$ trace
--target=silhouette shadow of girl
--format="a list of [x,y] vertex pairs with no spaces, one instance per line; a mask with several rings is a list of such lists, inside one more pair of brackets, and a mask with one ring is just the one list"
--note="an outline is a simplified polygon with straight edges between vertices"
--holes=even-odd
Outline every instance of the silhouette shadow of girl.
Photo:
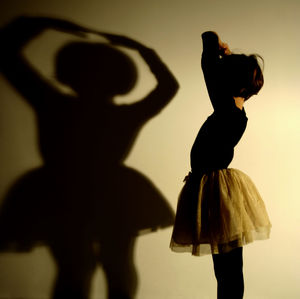
[[[140,130],[145,123],[160,112],[174,96],[178,88],[176,80],[154,51],[127,37],[93,31],[64,20],[42,17],[19,17],[0,30],[0,34],[2,42],[0,60],[1,72],[31,106],[36,115],[38,127],[38,142],[44,165],[25,174],[14,183],[4,200],[0,213],[0,250],[27,251],[40,244],[45,244],[49,247],[57,265],[58,271],[52,298],[88,298],[92,276],[98,263],[102,264],[107,280],[109,298],[134,298],[137,285],[137,275],[133,260],[135,238],[141,231],[167,227],[173,224],[174,213],[166,200],[156,187],[141,173],[124,165],[124,161],[131,149]],[[71,96],[60,92],[39,74],[22,55],[21,51],[26,44],[47,29],[52,29],[82,36],[88,33],[103,35],[110,43],[80,41],[68,43],[59,50],[56,57],[56,76],[59,81],[71,87],[76,94]],[[113,45],[128,47],[138,51],[157,80],[157,86],[143,99],[132,104],[117,105],[112,102],[116,95],[125,94],[131,90],[137,79],[136,68],[132,60]]]

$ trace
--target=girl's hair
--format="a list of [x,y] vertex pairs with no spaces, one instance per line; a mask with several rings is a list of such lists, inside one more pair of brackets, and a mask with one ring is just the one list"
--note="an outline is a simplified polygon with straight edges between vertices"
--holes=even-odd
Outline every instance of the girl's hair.
[[247,55],[243,54],[232,54],[230,55],[226,55],[223,59],[226,84],[228,88],[229,93],[233,96],[241,96],[247,100],[253,95],[258,93],[262,87],[264,83],[264,79],[262,70],[258,62],[258,58],[262,61],[262,65],[264,64],[264,60],[260,55],[256,54]]

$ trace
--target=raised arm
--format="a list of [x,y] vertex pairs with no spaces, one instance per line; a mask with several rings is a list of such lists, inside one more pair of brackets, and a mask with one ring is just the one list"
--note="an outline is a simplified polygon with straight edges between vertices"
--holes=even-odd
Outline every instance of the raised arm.
[[179,85],[176,79],[154,50],[147,47],[138,42],[127,37],[109,34],[102,33],[108,40],[114,44],[131,48],[137,50],[149,67],[151,71],[157,80],[157,84],[155,88],[144,98],[134,104],[130,105],[131,108],[135,108],[141,113],[141,117],[148,119],[154,116],[158,113],[167,105],[177,92]]
[[229,49],[227,44],[223,43],[215,32],[207,31],[202,34],[203,48],[201,64],[206,84],[210,99],[212,103],[214,109],[221,109],[224,105],[224,98],[226,95],[226,89],[224,85],[224,75],[222,67],[222,58],[226,55],[230,55],[231,53]]
[[53,29],[78,34],[85,31],[85,29],[70,22],[65,21],[52,18],[38,17],[18,17],[6,26],[0,29],[0,39],[1,43],[0,50],[0,70],[6,78],[24,97],[33,107],[38,108],[45,96],[57,95],[58,93],[57,89],[47,82],[32,66],[25,58],[22,53],[24,47],[46,29]]

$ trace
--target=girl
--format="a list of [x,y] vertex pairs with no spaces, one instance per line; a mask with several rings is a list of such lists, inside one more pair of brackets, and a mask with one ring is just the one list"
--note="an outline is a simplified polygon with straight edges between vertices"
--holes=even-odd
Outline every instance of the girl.
[[236,169],[227,168],[233,158],[234,149],[244,132],[247,124],[247,118],[243,105],[246,100],[258,93],[264,83],[262,71],[257,60],[257,55],[232,54],[227,44],[223,43],[215,32],[203,32],[202,37],[203,42],[202,67],[207,88],[214,110],[202,126],[197,136],[191,151],[191,171],[185,179],[185,184],[179,198],[175,223],[170,246],[173,251],[187,251],[197,256],[211,253],[213,257],[215,275],[218,283],[218,299],[226,298],[237,299],[243,298],[244,288],[243,275],[242,246],[251,242],[256,239],[265,239],[269,237],[271,225],[263,202],[255,186],[247,175]]

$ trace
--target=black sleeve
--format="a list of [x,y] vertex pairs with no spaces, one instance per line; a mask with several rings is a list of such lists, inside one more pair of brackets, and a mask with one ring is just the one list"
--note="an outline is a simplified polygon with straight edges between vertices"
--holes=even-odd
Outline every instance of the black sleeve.
[[224,82],[224,78],[222,64],[222,56],[223,54],[219,46],[219,39],[216,33],[209,31],[202,34],[203,47],[202,58],[201,63],[206,85],[211,102],[213,106],[214,110],[218,110],[226,108],[228,101],[228,94],[226,94],[226,90]]

